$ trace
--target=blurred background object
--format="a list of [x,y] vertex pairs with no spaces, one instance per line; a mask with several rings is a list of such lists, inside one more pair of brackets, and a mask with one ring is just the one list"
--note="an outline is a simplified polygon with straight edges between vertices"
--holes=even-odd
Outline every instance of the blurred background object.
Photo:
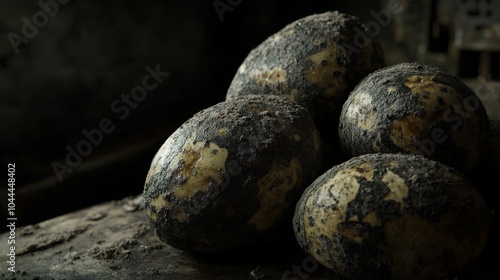
[[[459,0],[303,1],[296,3],[284,1],[232,1],[220,0],[183,3],[152,0],[112,2],[108,0],[72,1],[65,0],[15,1],[0,0],[0,56],[0,144],[2,164],[7,170],[7,163],[16,163],[16,214],[19,225],[31,224],[98,203],[140,193],[152,158],[165,139],[186,120],[198,111],[223,100],[227,89],[238,67],[251,49],[292,21],[311,14],[332,10],[353,14],[373,27],[373,33],[380,38],[388,64],[406,61],[418,61],[438,66],[464,79],[476,93],[480,92],[491,116],[499,119],[500,39],[500,0]],[[164,75],[156,87],[142,94],[138,88],[152,71],[161,71]],[[7,188],[6,182],[0,190],[2,216],[6,216]],[[89,133],[100,139],[90,146],[83,143],[91,143]],[[109,132],[102,129],[103,121],[108,124]],[[53,167],[59,165],[59,179]]]
[[[396,17],[394,21],[394,42],[404,50],[404,55],[395,59],[414,60],[437,66],[464,81],[478,96],[487,108],[488,113],[492,119],[500,119],[500,10],[500,0],[425,0],[419,1],[401,0],[403,9]],[[391,54],[386,54],[389,59],[394,58]],[[385,4],[392,0],[384,0]]]

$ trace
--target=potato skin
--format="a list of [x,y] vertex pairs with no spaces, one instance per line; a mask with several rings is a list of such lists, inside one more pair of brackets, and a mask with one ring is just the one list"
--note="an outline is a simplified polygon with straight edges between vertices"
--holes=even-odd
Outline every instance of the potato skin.
[[279,231],[280,226],[291,220],[295,205],[305,187],[315,179],[321,155],[321,150],[318,133],[311,118],[305,109],[281,97],[249,95],[236,100],[221,102],[199,112],[188,120],[169,137],[154,157],[144,185],[144,201],[146,217],[161,240],[176,248],[197,253],[225,252],[252,245]]
[[[323,13],[310,15],[290,23],[282,29],[269,37],[256,47],[252,49],[238,69],[227,91],[226,99],[238,98],[243,95],[258,93],[261,94],[280,95],[296,102],[310,111],[314,116],[327,118],[328,124],[337,123],[341,107],[348,94],[361,79],[369,73],[384,66],[385,62],[383,51],[377,37],[368,36],[369,32],[357,17],[336,11],[330,11]],[[333,126],[328,128],[332,130]]]
[[385,154],[379,153],[359,156],[333,167],[315,180],[305,191],[298,203],[293,221],[295,234],[300,246],[322,264],[333,271],[349,279],[439,279],[457,272],[469,261],[481,254],[487,238],[490,220],[490,214],[481,196],[475,188],[461,173],[447,166],[419,155],[405,154]]
[[342,151],[347,158],[368,153],[405,153],[420,154],[454,167],[471,178],[476,175],[487,151],[489,132],[489,120],[484,106],[471,89],[457,78],[442,71],[435,67],[418,63],[400,63],[375,71],[363,79],[351,93],[342,108],[339,127],[339,139]]

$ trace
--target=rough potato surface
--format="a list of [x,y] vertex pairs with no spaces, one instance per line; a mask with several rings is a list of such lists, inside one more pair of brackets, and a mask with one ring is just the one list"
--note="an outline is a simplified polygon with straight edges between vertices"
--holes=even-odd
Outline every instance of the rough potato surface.
[[476,174],[487,152],[489,128],[489,120],[484,106],[471,89],[458,79],[432,66],[415,63],[400,63],[375,71],[363,79],[350,94],[342,109],[339,127],[339,140],[342,149],[347,158],[368,153],[406,153],[419,154],[451,166],[472,177]]
[[197,252],[216,252],[237,249],[262,240],[292,218],[296,202],[307,185],[315,179],[321,155],[320,140],[313,121],[305,109],[281,97],[251,95],[216,104],[196,114],[172,134],[159,150],[152,161],[144,186],[145,214],[159,238],[170,245],[183,250]]
[[319,14],[315,14],[296,20],[269,37],[251,51],[238,69],[229,87],[226,98],[231,99],[250,94],[280,95],[296,102],[306,108],[317,118],[326,118],[325,122],[332,126],[327,129],[335,130],[341,107],[348,94],[361,79],[369,73],[384,66],[385,61],[383,51],[377,38],[370,33],[357,17],[335,11],[331,11]]
[[403,154],[368,154],[353,158],[332,168],[318,178],[306,189],[297,206],[294,218],[294,230],[300,246],[326,267],[349,279],[441,279],[459,271],[467,262],[480,254],[487,240],[490,221],[490,213],[478,191],[462,174],[447,166],[419,155]]

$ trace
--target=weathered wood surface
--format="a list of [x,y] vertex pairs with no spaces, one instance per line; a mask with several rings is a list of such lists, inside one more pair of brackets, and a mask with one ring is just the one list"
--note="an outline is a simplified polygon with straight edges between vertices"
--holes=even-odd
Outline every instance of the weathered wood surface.
[[[256,248],[251,252],[242,252],[238,255],[203,257],[194,257],[166,245],[156,237],[146,221],[141,208],[142,196],[137,196],[109,202],[51,219],[38,224],[16,229],[16,274],[9,273],[6,266],[7,257],[3,250],[0,260],[4,269],[0,273],[1,279],[116,279],[124,280],[131,279],[166,279],[171,280],[190,279],[219,279],[223,280],[256,279],[336,279],[333,273],[314,263],[289,239],[283,238],[280,244],[270,245],[265,248]],[[499,279],[500,256],[498,250],[498,241],[495,245],[490,244],[483,256],[454,279]],[[8,233],[3,233],[0,237],[6,250]]]

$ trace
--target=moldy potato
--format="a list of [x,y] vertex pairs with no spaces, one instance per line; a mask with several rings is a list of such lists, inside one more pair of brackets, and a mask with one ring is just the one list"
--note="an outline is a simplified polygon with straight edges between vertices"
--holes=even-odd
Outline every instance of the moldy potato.
[[450,167],[419,155],[407,154],[385,154],[379,153],[358,156],[333,167],[315,180],[306,190],[298,203],[293,221],[296,237],[300,246],[323,265],[348,279],[387,279],[441,279],[457,272],[466,264],[481,254],[488,237],[491,215],[481,195],[463,174]]
[[315,179],[322,152],[318,133],[310,116],[304,108],[281,97],[249,95],[216,104],[199,112],[188,120],[169,137],[153,158],[144,187],[145,213],[155,232],[161,240],[176,248],[193,252],[204,253],[230,251],[252,245],[277,232],[282,225],[290,223],[295,205],[305,187]]
[[435,67],[418,63],[400,63],[375,71],[363,79],[351,93],[342,108],[339,127],[339,139],[341,147],[347,158],[368,153],[397,153],[402,152],[422,155],[453,167],[472,178],[476,174],[487,152],[489,133],[489,120],[484,106],[471,89],[457,78],[440,70]]
[[325,133],[317,122],[318,127],[323,135],[332,130],[335,134],[339,116],[342,105],[349,93],[362,78],[371,72],[384,66],[385,60],[382,48],[378,40],[360,21],[358,17],[336,11],[330,11],[323,13],[310,15],[292,22],[279,31],[269,37],[256,47],[252,49],[238,69],[227,91],[226,99],[232,99],[249,94],[280,95],[296,102],[310,111],[317,121],[324,122]]

